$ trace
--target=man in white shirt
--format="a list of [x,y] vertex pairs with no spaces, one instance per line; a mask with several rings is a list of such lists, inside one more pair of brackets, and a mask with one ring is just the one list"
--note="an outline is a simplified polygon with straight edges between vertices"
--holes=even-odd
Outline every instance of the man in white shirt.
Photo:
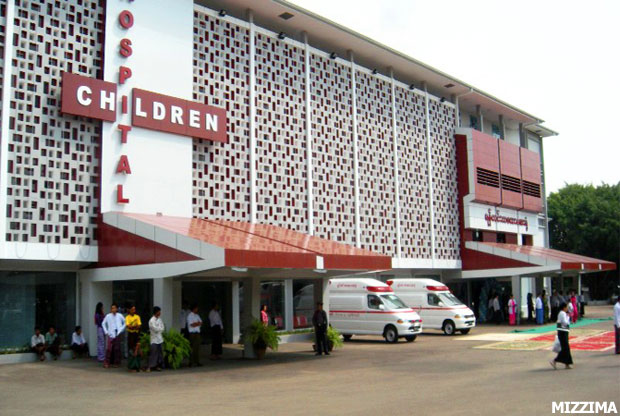
[[219,304],[216,302],[214,302],[213,306],[208,316],[209,320],[212,342],[211,360],[220,360],[223,352],[222,347],[223,325],[220,313],[219,312]]
[[31,338],[31,347],[33,351],[38,355],[40,361],[45,361],[45,350],[46,352],[45,337],[41,334],[39,326],[34,328],[35,334]]
[[111,304],[111,312],[107,314],[102,323],[102,328],[107,339],[106,346],[106,357],[104,363],[104,368],[109,368],[110,364],[114,367],[119,367],[121,362],[121,339],[120,335],[124,332],[126,324],[125,319],[122,314],[118,313],[118,307],[116,303]]
[[165,329],[165,325],[161,319],[161,307],[155,306],[153,310],[153,315],[149,321],[150,339],[150,350],[149,361],[147,371],[153,370],[157,371],[161,371],[163,364],[163,351],[162,347],[163,341],[163,333]]
[[73,359],[85,355],[83,354],[88,354],[89,351],[88,346],[82,333],[81,326],[76,326],[72,336],[71,348],[73,352]]
[[200,349],[201,341],[200,328],[202,324],[202,320],[198,314],[198,304],[193,304],[190,312],[187,318],[187,325],[189,334],[192,353],[190,357],[190,367],[195,366],[201,366],[200,361]]
[[615,352],[616,354],[620,354],[620,296],[618,296],[616,304],[614,306],[614,316],[615,336]]

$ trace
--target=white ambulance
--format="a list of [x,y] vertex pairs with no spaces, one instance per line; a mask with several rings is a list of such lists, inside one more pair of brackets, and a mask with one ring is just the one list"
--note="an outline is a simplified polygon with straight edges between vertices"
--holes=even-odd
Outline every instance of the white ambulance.
[[436,280],[424,278],[416,279],[392,279],[387,282],[391,287],[396,295],[400,298],[410,307],[417,311],[424,321],[424,327],[443,330],[445,334],[452,335],[457,331],[466,334],[475,326],[476,321],[474,313],[451,293],[448,287]]
[[422,330],[422,321],[418,313],[405,305],[393,292],[392,288],[386,284],[377,280],[368,278],[346,278],[344,279],[332,279],[329,283],[329,312],[331,325],[344,335],[345,340],[349,340],[353,335],[382,335],[388,343],[396,343],[400,337],[411,343]]

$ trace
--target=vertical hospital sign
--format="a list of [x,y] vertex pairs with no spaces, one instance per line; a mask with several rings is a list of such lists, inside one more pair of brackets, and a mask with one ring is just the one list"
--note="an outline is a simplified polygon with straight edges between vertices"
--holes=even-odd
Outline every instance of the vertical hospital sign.
[[[220,142],[227,142],[225,109],[132,87],[128,92],[119,93],[119,88],[133,78],[138,78],[141,74],[135,73],[127,62],[135,51],[130,35],[135,23],[134,15],[130,10],[124,9],[116,17],[119,28],[125,32],[116,49],[117,56],[123,64],[118,65],[116,82],[109,82],[67,72],[62,73],[61,113],[63,113],[115,123],[116,139],[120,145],[121,153],[115,163],[114,175],[132,175],[132,170],[129,155],[121,149],[131,140],[132,129],[137,128]],[[122,183],[117,183],[116,188],[116,204],[128,204],[130,199]],[[118,122],[120,117],[125,118],[125,122]],[[176,76],[171,73],[170,77]]]

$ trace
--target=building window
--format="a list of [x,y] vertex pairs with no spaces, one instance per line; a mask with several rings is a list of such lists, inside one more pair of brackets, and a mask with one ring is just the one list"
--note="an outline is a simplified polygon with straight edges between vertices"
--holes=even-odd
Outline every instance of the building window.
[[482,242],[483,240],[483,235],[482,231],[478,230],[474,230],[472,233],[472,240],[478,242]]
[[479,128],[479,124],[478,119],[475,115],[470,115],[469,118],[469,127],[477,130],[481,130]]
[[506,234],[504,233],[497,233],[496,236],[496,242],[499,243],[506,243]]
[[293,328],[307,328],[312,326],[312,318],[315,308],[316,303],[315,296],[315,281],[311,280],[293,280],[293,306],[294,310],[293,323]]
[[521,237],[521,242],[523,246],[532,246],[533,244],[533,236],[524,234],[522,234]]
[[493,137],[498,139],[502,139],[502,133],[498,125],[493,123],[492,126],[492,135]]
[[34,332],[34,327],[39,325],[42,333],[46,333],[51,325],[55,326],[63,344],[70,343],[75,324],[76,277],[74,273],[16,272],[0,272],[0,348],[29,346],[31,337]]
[[261,305],[267,305],[267,310],[269,317],[269,325],[275,325],[277,329],[285,329],[285,324],[284,320],[285,314],[284,312],[285,308],[285,296],[284,281],[272,281],[270,282],[261,282]]

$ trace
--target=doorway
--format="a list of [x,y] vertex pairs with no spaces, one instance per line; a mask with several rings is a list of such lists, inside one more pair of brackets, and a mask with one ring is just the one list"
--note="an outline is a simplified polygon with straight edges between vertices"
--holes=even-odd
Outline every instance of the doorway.
[[231,282],[192,282],[186,281],[182,283],[182,300],[190,306],[194,304],[198,305],[198,312],[203,322],[201,329],[201,336],[203,344],[211,342],[208,319],[208,315],[214,303],[217,302],[220,307],[220,312],[224,328],[224,343],[232,343],[232,286]]

